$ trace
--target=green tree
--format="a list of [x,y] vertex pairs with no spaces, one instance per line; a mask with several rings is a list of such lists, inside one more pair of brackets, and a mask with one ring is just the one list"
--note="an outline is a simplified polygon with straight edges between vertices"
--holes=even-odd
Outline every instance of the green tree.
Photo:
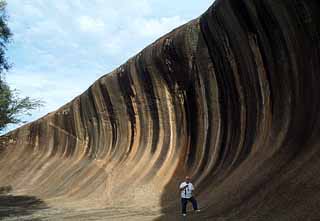
[[35,109],[43,105],[41,100],[32,99],[29,97],[20,98],[18,93],[16,89],[11,89],[5,80],[4,76],[6,72],[10,69],[11,65],[10,65],[6,56],[7,46],[10,42],[12,38],[12,34],[7,24],[6,5],[5,0],[0,0],[0,132],[4,130],[8,124],[15,124],[23,122],[21,118],[25,115],[29,115],[31,110]]
[[4,71],[7,71],[10,67],[6,56],[7,44],[10,43],[12,35],[12,34],[7,24],[6,4],[7,3],[3,0],[0,0],[0,73],[2,78],[2,76]]

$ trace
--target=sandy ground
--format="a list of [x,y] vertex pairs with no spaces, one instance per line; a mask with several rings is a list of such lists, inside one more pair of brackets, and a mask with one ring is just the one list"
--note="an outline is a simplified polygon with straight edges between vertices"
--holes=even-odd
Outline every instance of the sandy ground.
[[[136,208],[130,207],[108,207],[100,209],[95,209],[87,208],[89,209],[69,208],[59,208],[50,206],[42,200],[32,196],[27,196],[15,195],[7,193],[0,193],[0,220],[9,221],[49,221],[72,220],[76,221],[105,220],[121,221],[122,220],[138,221],[161,220],[207,220],[202,216],[203,212],[197,213],[189,210],[187,217],[181,216],[180,211],[169,212],[164,214],[158,209],[136,206]],[[215,219],[218,220],[227,220],[225,219]]]
[[5,208],[1,206],[0,209],[2,215],[0,218],[0,220],[9,221],[15,221],[28,220],[32,221],[43,220],[58,220],[81,220],[85,221],[94,220],[131,220],[135,221],[142,220],[154,220],[158,218],[160,214],[157,214],[141,209],[134,210],[126,208],[108,208],[96,210],[93,209],[87,210],[62,209],[58,208],[34,209],[36,210],[31,209],[27,211],[18,207],[7,207]]
[[152,220],[157,219],[161,215],[159,211],[153,210],[150,208],[145,208],[141,207],[137,208],[121,207],[107,207],[102,209],[64,208],[53,207],[46,202],[33,196],[15,195],[9,192],[12,190],[10,186],[0,188],[0,220],[9,221],[14,221],[29,220],[31,221],[44,220],[89,220]]

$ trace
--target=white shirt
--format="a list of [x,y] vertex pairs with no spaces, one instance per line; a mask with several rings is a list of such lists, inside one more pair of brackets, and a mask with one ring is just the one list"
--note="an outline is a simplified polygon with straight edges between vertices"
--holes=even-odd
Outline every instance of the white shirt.
[[180,184],[180,189],[186,186],[188,186],[185,189],[181,190],[181,198],[186,198],[188,199],[192,197],[192,192],[194,189],[194,188],[193,184],[189,182],[189,184],[188,184],[185,182],[184,182]]

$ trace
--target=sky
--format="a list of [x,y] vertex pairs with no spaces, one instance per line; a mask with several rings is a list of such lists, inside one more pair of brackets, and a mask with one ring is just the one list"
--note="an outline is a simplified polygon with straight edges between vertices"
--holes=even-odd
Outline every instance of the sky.
[[[195,0],[191,1],[181,0],[68,0],[7,0],[7,13],[9,17],[8,24],[13,34],[13,41],[8,47],[7,55],[12,67],[6,75],[6,79],[11,87],[17,89],[22,97],[28,96],[37,99],[42,99],[45,103],[44,107],[32,111],[30,116],[26,116],[22,119],[28,122],[33,121],[50,112],[54,111],[83,92],[97,79],[113,70],[163,35],[175,28],[201,15],[215,0]],[[9,125],[5,133],[21,125]]]

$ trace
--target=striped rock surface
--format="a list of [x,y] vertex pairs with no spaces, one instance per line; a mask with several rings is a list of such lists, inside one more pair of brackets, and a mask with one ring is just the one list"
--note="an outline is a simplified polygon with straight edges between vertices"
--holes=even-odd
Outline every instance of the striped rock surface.
[[[51,220],[73,219],[78,220],[177,220],[179,216],[179,198],[178,185],[185,175],[190,175],[196,188],[195,194],[203,211],[197,215],[191,214],[189,219],[200,220],[226,219],[261,220],[303,220],[320,218],[320,65],[320,4],[318,0],[217,0],[202,16],[172,31],[146,48],[119,68],[97,80],[88,90],[56,111],[1,137],[0,172],[0,186],[11,188],[11,197],[35,197],[21,202],[18,206],[32,205],[21,214],[12,212],[13,216],[38,217]],[[4,195],[0,200],[0,204],[5,201]]]

